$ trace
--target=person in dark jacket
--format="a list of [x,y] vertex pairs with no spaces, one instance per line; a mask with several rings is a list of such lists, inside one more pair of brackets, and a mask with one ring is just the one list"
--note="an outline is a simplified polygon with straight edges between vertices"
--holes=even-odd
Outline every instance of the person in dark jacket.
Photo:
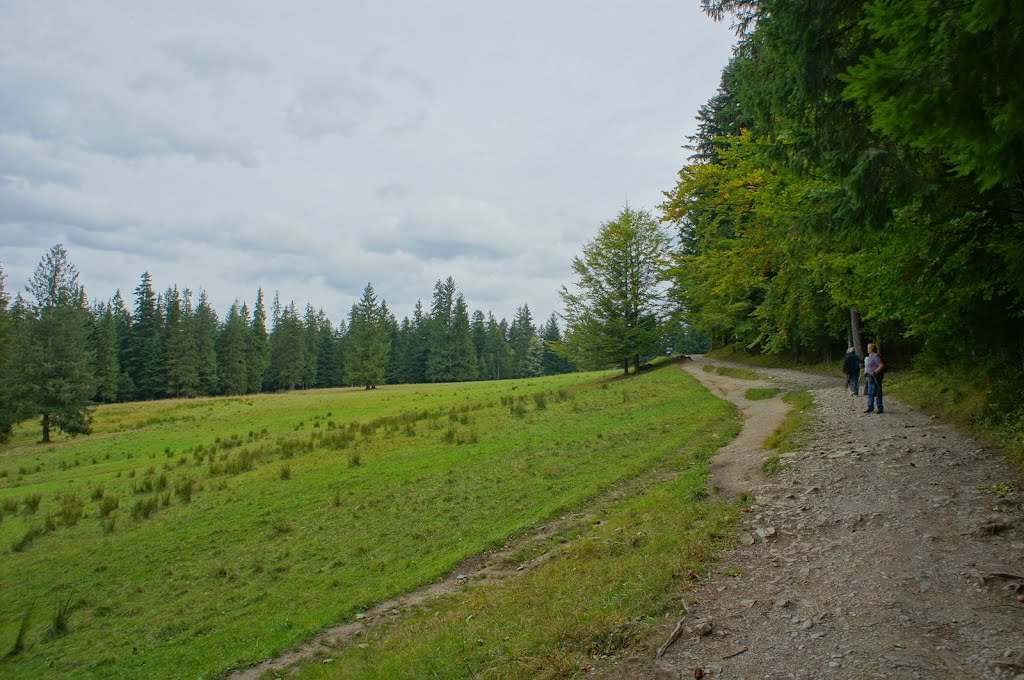
[[850,390],[851,394],[856,397],[859,393],[859,377],[861,369],[861,359],[855,352],[854,348],[850,346],[846,354],[843,365],[843,370],[846,375],[846,388]]

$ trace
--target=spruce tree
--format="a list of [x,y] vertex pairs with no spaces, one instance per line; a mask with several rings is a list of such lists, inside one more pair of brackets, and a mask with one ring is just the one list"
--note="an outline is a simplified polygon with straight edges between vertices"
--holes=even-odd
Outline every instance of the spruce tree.
[[144,272],[138,285],[135,290],[135,308],[132,321],[128,368],[135,390],[134,398],[145,399],[153,399],[164,395],[166,384],[164,368],[164,349],[163,326],[152,284],[152,278],[148,272]]
[[248,336],[248,345],[247,368],[248,372],[247,385],[247,392],[259,392],[263,388],[265,375],[269,362],[270,348],[266,322],[267,318],[262,289],[258,289],[256,301]]
[[390,333],[386,306],[378,302],[373,286],[368,283],[361,298],[351,309],[346,352],[346,379],[349,384],[363,386],[367,389],[373,389],[384,381],[390,352]]
[[455,358],[452,337],[453,316],[456,293],[456,285],[452,276],[444,281],[436,281],[426,335],[427,345],[426,380],[430,382],[447,382],[455,379]]
[[198,393],[202,395],[214,395],[220,393],[220,384],[217,367],[216,343],[218,332],[218,317],[210,304],[205,291],[201,289],[192,320],[192,327],[195,339],[197,358]]
[[83,434],[90,432],[92,418],[90,401],[95,392],[94,360],[89,343],[90,317],[84,291],[78,281],[78,272],[70,262],[62,245],[56,244],[41,260],[26,288],[32,297],[20,316],[17,341],[12,364],[15,371],[13,393],[16,409],[24,416],[41,416],[42,442],[49,442],[52,427],[70,435]]
[[94,370],[96,381],[96,398],[101,402],[113,402],[118,399],[119,385],[121,373],[118,356],[119,350],[117,332],[117,320],[110,305],[100,303],[95,311],[92,335],[92,349],[95,361]]
[[518,308],[509,331],[509,343],[512,353],[514,365],[514,373],[512,377],[520,378],[528,376],[529,371],[527,367],[528,356],[531,344],[531,340],[536,334],[531,313],[528,304],[524,305]]
[[190,292],[186,290],[183,298],[176,286],[168,289],[164,295],[166,340],[165,349],[165,368],[167,380],[166,394],[175,397],[194,397],[199,389],[198,352],[195,335],[192,328],[192,311],[190,307]]
[[455,381],[469,381],[476,380],[478,376],[478,369],[475,350],[467,305],[461,292],[456,299],[453,314],[451,334],[451,340],[454,363],[452,376]]
[[217,357],[218,375],[223,393],[230,395],[244,394],[248,386],[248,372],[246,362],[248,345],[247,340],[247,323],[236,300],[231,306],[218,335],[217,348]]

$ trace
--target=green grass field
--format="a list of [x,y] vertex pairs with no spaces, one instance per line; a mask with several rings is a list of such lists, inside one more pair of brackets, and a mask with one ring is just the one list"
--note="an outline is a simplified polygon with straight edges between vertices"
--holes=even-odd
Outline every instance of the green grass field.
[[[0,457],[0,677],[209,677],[271,657],[371,605],[436,580],[463,561],[591,501],[602,492],[670,460],[679,468],[693,467],[736,428],[734,408],[708,394],[693,379],[671,366],[623,380],[608,374],[578,374],[525,381],[384,387],[375,391],[341,390],[106,406],[97,410],[94,435],[44,446],[31,443],[39,434],[26,423]],[[689,485],[701,486],[703,473],[698,465]]]

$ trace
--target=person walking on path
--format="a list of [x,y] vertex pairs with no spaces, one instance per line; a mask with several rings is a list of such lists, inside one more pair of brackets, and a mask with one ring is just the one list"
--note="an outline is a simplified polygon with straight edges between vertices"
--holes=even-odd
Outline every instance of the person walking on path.
[[843,370],[846,375],[846,388],[850,391],[851,395],[856,396],[859,394],[859,376],[861,369],[861,359],[855,352],[854,348],[850,346],[846,354],[843,365]]
[[875,343],[870,343],[868,347],[868,356],[865,360],[865,370],[866,392],[868,399],[866,413],[875,412],[876,405],[878,414],[884,413],[882,386],[885,365],[878,353]]

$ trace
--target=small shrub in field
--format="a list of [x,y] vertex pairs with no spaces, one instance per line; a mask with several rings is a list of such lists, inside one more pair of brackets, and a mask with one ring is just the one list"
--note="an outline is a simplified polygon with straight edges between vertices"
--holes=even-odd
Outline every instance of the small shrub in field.
[[556,401],[563,402],[569,399],[570,395],[569,391],[564,388],[560,388],[556,394]]
[[340,492],[336,492],[336,493],[333,499],[332,503],[334,507],[340,507],[342,503],[341,495]]
[[290,465],[285,465],[281,466],[280,473],[280,480],[287,480],[291,479],[291,472]]
[[94,488],[94,489],[91,495],[91,499],[97,501],[101,500],[104,496],[104,489],[101,485]]
[[169,507],[171,500],[171,492],[167,491],[161,498],[161,504],[165,507]]
[[105,518],[112,512],[118,508],[119,502],[119,497],[116,495],[105,495],[101,501],[99,507],[99,513],[100,517]]
[[63,524],[68,527],[76,525],[83,514],[84,502],[75,494],[68,492],[62,496],[60,514]]
[[457,433],[454,427],[449,427],[445,432],[443,436],[443,442],[450,444],[455,443],[456,439]]
[[44,522],[44,526],[47,531],[55,531],[57,528],[57,515],[48,515]]
[[23,512],[26,514],[34,514],[37,510],[42,499],[42,495],[39,493],[34,493],[23,498]]
[[111,516],[107,519],[103,520],[102,524],[102,528],[104,533],[109,534],[114,533],[116,525],[116,516]]
[[4,470],[0,470],[0,478],[6,478],[9,476],[9,472],[5,469]]
[[165,490],[168,485],[168,481],[167,477],[165,473],[161,473],[155,485],[155,491],[159,492]]
[[359,451],[351,451],[348,456],[348,467],[351,468],[357,467],[361,465],[361,457]]
[[287,534],[292,531],[292,525],[288,522],[284,520],[280,520],[274,523],[273,530],[274,536],[279,536]]
[[21,537],[12,543],[12,552],[18,552],[22,551],[31,544],[34,540],[36,538],[44,533],[44,529],[41,527],[29,527]]
[[4,499],[2,504],[2,508],[3,512],[14,514],[17,510],[18,504],[18,500],[13,498]]
[[192,498],[194,484],[194,480],[190,477],[176,480],[175,485],[175,493],[183,503],[189,503]]
[[73,609],[72,599],[74,595],[69,593],[67,597],[58,602],[51,621],[51,625],[47,632],[47,638],[52,640],[66,635],[69,631],[69,622]]
[[416,428],[414,423],[410,422],[405,424],[403,431],[406,436],[412,437],[416,436]]
[[521,402],[517,402],[511,409],[511,414],[519,418],[524,418],[526,414],[526,410],[525,405]]
[[533,399],[535,403],[537,410],[545,410],[547,407],[547,399],[545,393],[533,393]]
[[131,512],[133,519],[148,519],[158,508],[158,499],[154,497],[137,500],[133,506]]
[[133,469],[128,471],[127,476],[130,479],[135,478],[137,472]]

